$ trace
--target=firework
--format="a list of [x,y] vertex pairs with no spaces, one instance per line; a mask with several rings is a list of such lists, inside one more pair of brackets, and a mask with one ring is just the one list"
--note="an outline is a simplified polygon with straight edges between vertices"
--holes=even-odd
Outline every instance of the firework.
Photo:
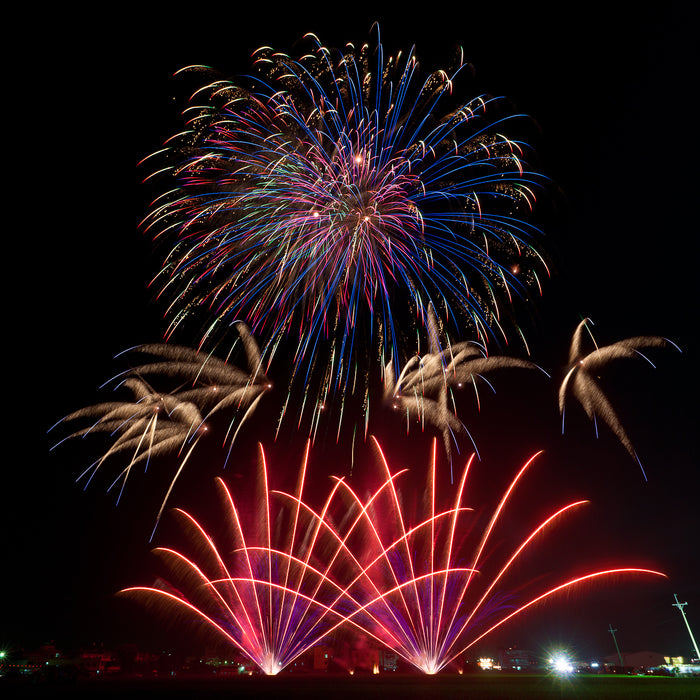
[[390,357],[400,363],[401,329],[425,329],[430,304],[459,331],[485,343],[505,333],[499,319],[516,297],[527,298],[547,268],[538,249],[539,234],[527,220],[543,178],[527,165],[528,145],[504,135],[515,118],[503,99],[483,95],[465,101],[459,98],[460,83],[471,71],[460,59],[454,72],[439,70],[423,77],[414,53],[386,56],[378,35],[374,44],[331,51],[309,34],[310,51],[297,59],[263,48],[254,54],[255,75],[234,81],[214,77],[194,94],[185,131],[168,142],[160,175],[172,178],[172,188],[155,200],[144,227],[170,249],[156,282],[170,302],[170,335],[191,316],[205,315],[202,341],[219,337],[233,320],[244,319],[264,342],[264,353],[271,357],[283,339],[294,344],[293,377],[304,387],[315,371],[323,393],[350,392],[375,361],[379,373]]
[[634,568],[605,569],[565,579],[558,584],[546,586],[544,573],[531,582],[514,579],[513,574],[517,564],[563,519],[588,501],[575,501],[557,509],[505,553],[493,545],[494,534],[500,530],[503,511],[514,498],[518,486],[538,455],[533,456],[512,479],[483,531],[473,527],[475,519],[473,509],[465,506],[467,479],[473,458],[467,461],[457,488],[452,495],[452,506],[446,510],[437,509],[436,445],[433,441],[432,462],[426,485],[423,511],[412,523],[397,482],[402,473],[392,474],[377,444],[386,480],[363,505],[358,523],[365,535],[360,540],[364,551],[355,555],[362,563],[362,574],[346,589],[352,591],[352,600],[360,603],[359,609],[348,616],[349,621],[427,674],[436,673],[496,629],[537,604],[559,593],[595,579],[631,574],[664,575],[651,570]]
[[564,428],[564,421],[566,397],[570,395],[581,404],[589,418],[596,426],[597,435],[597,417],[601,418],[611,429],[629,453],[638,463],[646,480],[646,474],[632,444],[615,411],[596,381],[599,371],[615,359],[640,357],[647,359],[639,350],[643,348],[663,347],[672,346],[678,349],[676,345],[665,338],[654,336],[645,336],[629,338],[595,350],[585,356],[582,348],[584,332],[590,333],[590,319],[584,319],[577,327],[574,333],[569,353],[569,368],[560,386],[559,393],[559,409],[562,416],[562,432]]
[[604,569],[545,585],[543,575],[532,581],[513,580],[515,567],[558,522],[587,502],[574,501],[556,510],[504,553],[492,544],[506,508],[537,455],[529,460],[511,481],[481,534],[474,526],[474,511],[464,505],[467,478],[473,459],[468,460],[448,510],[437,509],[435,440],[423,511],[412,523],[397,486],[404,472],[392,473],[377,443],[384,480],[363,500],[345,479],[337,479],[319,512],[303,501],[308,446],[295,493],[276,492],[278,508],[273,508],[266,467],[261,459],[259,511],[246,527],[224,483],[219,479],[227,503],[232,537],[225,550],[217,549],[214,540],[194,518],[180,511],[207,556],[202,565],[171,549],[157,549],[189,583],[189,596],[167,585],[124,589],[122,593],[184,610],[249,656],[265,673],[274,674],[337,628],[348,625],[365,633],[425,673],[435,674],[495,629],[550,597],[595,579],[631,574],[664,575],[656,571],[636,568]]
[[106,460],[124,452],[131,453],[130,461],[109,488],[113,488],[121,480],[120,496],[133,467],[141,463],[148,463],[151,458],[161,455],[181,452],[188,443],[194,445],[204,431],[203,418],[197,406],[174,395],[156,393],[142,378],[130,377],[121,382],[120,386],[129,390],[133,396],[133,401],[119,401],[103,403],[81,409],[66,416],[60,423],[68,423],[75,420],[97,417],[97,421],[88,427],[74,432],[61,442],[72,438],[107,432],[117,437],[111,447],[95,462],[79,476],[78,481],[88,475],[88,484]]
[[302,501],[307,468],[308,444],[295,491],[291,494],[271,491],[264,453],[260,448],[257,498],[245,503],[254,503],[253,510],[241,511],[222,479],[217,479],[225,504],[225,521],[229,528],[225,549],[218,549],[214,539],[193,517],[181,510],[177,510],[192,535],[200,556],[206,560],[197,562],[171,549],[159,548],[154,550],[185,580],[190,582],[190,594],[186,596],[165,583],[158,588],[140,587],[126,589],[120,593],[161,603],[170,608],[186,611],[248,656],[265,674],[274,675],[319,641],[346,618],[338,601],[346,596],[332,576],[333,568],[346,565],[349,556],[337,557],[343,546],[342,540],[325,520],[324,515],[337,492],[333,489],[320,515]]
[[185,382],[185,386],[180,385],[176,396],[181,400],[193,403],[203,411],[207,420],[222,410],[233,408],[236,415],[245,410],[230,441],[231,448],[240,428],[256,409],[262,397],[273,388],[264,370],[257,342],[246,325],[239,322],[236,327],[243,345],[249,372],[244,372],[226,360],[222,360],[210,353],[206,353],[186,347],[169,344],[146,344],[133,349],[138,352],[158,357],[163,361],[140,365],[130,370],[128,375],[143,376],[158,375]]
[[408,427],[411,421],[419,421],[424,428],[426,421],[441,432],[444,447],[448,460],[452,466],[452,441],[457,445],[457,435],[467,434],[478,453],[475,441],[462,421],[458,418],[453,391],[470,384],[474,387],[476,399],[479,405],[478,383],[484,383],[493,388],[484,375],[499,370],[511,368],[540,369],[537,365],[520,359],[502,356],[488,356],[484,347],[472,341],[451,344],[448,339],[444,351],[439,338],[439,325],[431,307],[429,311],[428,335],[430,352],[422,356],[414,355],[405,365],[400,375],[397,379],[391,361],[385,369],[384,402],[394,410],[405,412]]
[[[67,423],[79,419],[99,417],[95,424],[70,434],[66,439],[107,432],[117,437],[111,447],[80,476],[79,480],[89,474],[88,484],[106,460],[126,452],[132,453],[130,461],[110,487],[110,490],[121,478],[120,496],[133,467],[141,463],[148,464],[153,457],[176,454],[181,458],[156,517],[156,528],[177,481],[199,441],[208,429],[205,422],[224,409],[233,409],[234,417],[243,413],[229,441],[229,454],[241,427],[254,411],[264,394],[271,390],[272,385],[263,370],[258,346],[246,325],[239,322],[237,326],[245,353],[249,371],[245,372],[228,362],[209,354],[185,347],[163,344],[146,344],[132,350],[161,359],[126,370],[117,388],[130,389],[133,401],[104,403],[82,409],[67,416],[60,423]],[[144,380],[148,376],[177,382],[176,386],[165,393],[156,391]]]

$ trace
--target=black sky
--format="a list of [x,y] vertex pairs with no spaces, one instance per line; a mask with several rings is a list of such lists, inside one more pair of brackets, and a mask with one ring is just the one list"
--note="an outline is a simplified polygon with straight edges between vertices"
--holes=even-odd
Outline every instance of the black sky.
[[[546,234],[557,272],[545,292],[530,338],[533,358],[555,374],[564,364],[569,336],[582,316],[592,317],[600,344],[635,335],[660,335],[673,339],[684,352],[654,352],[655,370],[642,361],[611,367],[607,385],[650,476],[645,484],[636,465],[606,432],[596,441],[581,414],[561,439],[553,386],[540,391],[552,401],[532,405],[530,395],[505,391],[508,401],[489,400],[475,421],[483,430],[483,460],[510,474],[535,449],[544,448],[549,487],[528,491],[529,496],[581,493],[595,502],[566,549],[608,561],[646,564],[667,572],[669,580],[595,591],[549,609],[499,636],[495,643],[536,647],[566,641],[587,654],[614,653],[606,625],[612,623],[625,650],[689,653],[689,639],[671,599],[675,593],[688,602],[688,617],[700,633],[700,565],[697,540],[698,459],[694,438],[697,426],[696,167],[698,153],[691,116],[697,70],[686,4],[665,3],[654,8],[610,9],[606,3],[584,5],[565,16],[548,5],[502,4],[473,7],[464,2],[409,14],[404,7],[368,10],[355,3],[337,9],[280,11],[265,3],[247,9],[193,10],[181,15],[131,12],[114,20],[115,32],[100,20],[83,29],[78,17],[45,17],[46,25],[26,35],[25,93],[18,98],[16,141],[30,169],[18,190],[23,213],[6,274],[21,265],[23,291],[12,281],[8,300],[19,316],[8,346],[11,390],[20,407],[6,423],[5,479],[1,490],[4,555],[0,644],[36,644],[49,639],[66,644],[132,639],[161,644],[157,622],[114,602],[114,590],[146,581],[152,570],[147,539],[153,502],[134,494],[117,508],[99,486],[82,491],[73,478],[97,456],[87,448],[49,452],[48,428],[70,411],[106,398],[97,388],[115,373],[114,355],[135,344],[159,340],[165,325],[147,284],[155,265],[147,239],[136,229],[147,202],[136,164],[179,127],[178,114],[187,98],[171,75],[183,65],[204,62],[230,74],[247,70],[250,52],[264,43],[288,51],[305,32],[314,31],[327,46],[366,40],[373,20],[379,20],[384,44],[393,50],[415,44],[419,61],[439,68],[458,44],[475,68],[477,89],[507,96],[540,125],[536,145],[544,169],[561,190]],[[13,450],[18,428],[22,445]]]

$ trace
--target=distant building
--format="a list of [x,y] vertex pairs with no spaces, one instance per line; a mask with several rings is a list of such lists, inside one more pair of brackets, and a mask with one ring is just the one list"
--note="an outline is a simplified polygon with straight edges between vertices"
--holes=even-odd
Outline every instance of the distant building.
[[80,653],[78,661],[83,670],[89,675],[93,676],[105,674],[112,674],[121,672],[121,665],[115,654],[110,651],[102,649],[92,649]]
[[398,671],[399,663],[399,655],[393,651],[381,650],[379,658],[379,670],[393,672]]
[[[632,653],[622,653],[623,667],[627,667],[635,669],[646,668],[652,668],[660,666],[664,664],[665,660],[663,655],[659,653],[650,651],[639,651]],[[614,654],[604,658],[606,666],[619,666],[620,661],[618,655]]]
[[524,671],[533,670],[538,667],[539,663],[535,654],[531,651],[514,647],[504,650],[499,650],[499,665],[502,670]]

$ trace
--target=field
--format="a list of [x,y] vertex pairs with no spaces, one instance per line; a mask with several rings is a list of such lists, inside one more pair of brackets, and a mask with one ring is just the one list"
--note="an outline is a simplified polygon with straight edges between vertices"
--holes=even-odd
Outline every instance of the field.
[[664,700],[700,698],[700,678],[639,677],[631,676],[577,675],[565,679],[544,675],[471,674],[462,676],[446,674],[435,677],[412,675],[384,675],[379,676],[347,676],[335,675],[313,676],[244,677],[218,680],[206,679],[99,680],[79,682],[71,686],[29,685],[16,686],[23,698],[48,697],[60,692],[63,697],[127,698],[131,699],[160,697],[177,698],[279,698],[286,700],[297,698],[321,698],[333,700],[388,700],[410,698],[425,700],[446,700],[452,698],[519,700],[540,700],[569,698],[622,699],[636,700],[655,699]]

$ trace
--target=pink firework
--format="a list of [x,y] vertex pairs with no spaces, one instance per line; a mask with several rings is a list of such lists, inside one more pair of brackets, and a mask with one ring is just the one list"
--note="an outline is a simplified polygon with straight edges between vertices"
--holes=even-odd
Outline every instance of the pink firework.
[[574,501],[555,510],[504,555],[492,543],[493,533],[503,526],[503,512],[538,455],[531,457],[511,480],[483,530],[477,529],[473,509],[463,505],[472,458],[467,462],[449,508],[438,510],[436,491],[436,441],[426,484],[423,512],[411,523],[397,483],[407,470],[392,473],[379,445],[375,442],[385,478],[364,500],[344,479],[337,478],[320,510],[315,510],[302,500],[308,456],[308,446],[294,494],[269,490],[264,454],[261,450],[258,509],[253,519],[245,524],[228,488],[218,479],[226,505],[230,537],[225,550],[218,549],[213,539],[193,517],[179,510],[205,555],[202,565],[171,549],[155,550],[173,565],[188,583],[188,595],[168,586],[128,588],[122,593],[144,597],[186,610],[243,652],[266,674],[275,674],[340,626],[353,626],[428,674],[435,674],[484,637],[543,600],[592,580],[630,574],[664,575],[658,572],[639,568],[612,568],[561,579],[556,584],[541,588],[540,577],[532,581],[513,580],[513,567],[561,520],[588,501]]
[[563,518],[586,503],[582,500],[569,503],[559,508],[532,529],[523,540],[503,556],[491,545],[493,532],[501,525],[502,515],[522,479],[538,455],[529,459],[508,485],[484,531],[475,530],[473,509],[464,506],[467,478],[473,459],[468,461],[463,471],[450,508],[443,510],[436,509],[436,445],[433,441],[433,457],[426,484],[424,512],[413,524],[409,522],[396,482],[402,473],[392,474],[378,444],[378,450],[386,477],[382,485],[364,504],[358,526],[363,532],[362,573],[348,589],[360,607],[348,617],[350,622],[396,652],[412,665],[428,674],[435,674],[488,634],[541,601],[595,579],[630,574],[664,575],[658,572],[639,568],[618,568],[594,571],[588,574],[567,578],[552,587],[536,589],[536,581],[514,581],[511,575],[514,565]]
[[[308,455],[307,446],[295,493],[286,494],[270,491],[265,456],[261,447],[256,498],[246,500],[255,504],[256,511],[247,519],[236,504],[229,489],[221,479],[216,479],[223,497],[228,535],[225,548],[218,548],[214,538],[192,515],[177,509],[202,557],[198,563],[175,550],[164,548],[154,549],[188,584],[187,595],[166,584],[155,587],[133,587],[120,592],[163,604],[172,611],[183,609],[245,654],[266,674],[274,675],[321,639],[338,624],[341,615],[334,607],[343,592],[329,573],[337,559],[328,550],[338,549],[337,538],[329,543],[329,530],[322,516],[313,512],[302,502]],[[280,507],[280,497],[284,497],[284,503],[293,503],[291,508]]]

